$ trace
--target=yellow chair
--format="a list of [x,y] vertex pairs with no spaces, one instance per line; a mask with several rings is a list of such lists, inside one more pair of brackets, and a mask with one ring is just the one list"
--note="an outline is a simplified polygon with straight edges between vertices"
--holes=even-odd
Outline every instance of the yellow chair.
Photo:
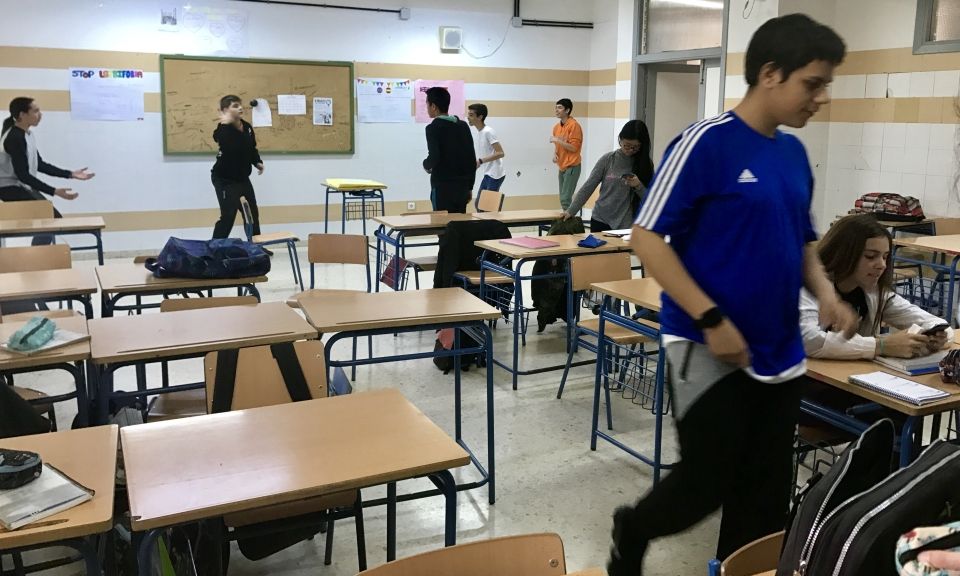
[[45,200],[32,200],[30,201],[0,202],[0,220],[42,219],[50,218],[54,218],[54,208],[52,202]]
[[477,212],[498,212],[502,210],[505,195],[499,191],[485,190],[480,190],[475,206]]
[[249,203],[245,198],[240,197],[241,209],[244,225],[244,231],[248,241],[261,246],[265,246],[279,244],[284,244],[287,248],[295,283],[299,285],[301,290],[304,290],[304,285],[298,257],[296,249],[296,242],[300,241],[296,235],[291,232],[278,232],[253,235],[253,221],[252,212]]

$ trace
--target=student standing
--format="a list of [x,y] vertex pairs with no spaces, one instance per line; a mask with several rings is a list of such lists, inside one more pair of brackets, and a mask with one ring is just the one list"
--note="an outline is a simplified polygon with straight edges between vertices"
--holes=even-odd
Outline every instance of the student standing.
[[852,335],[857,323],[852,309],[841,301],[824,271],[813,243],[816,237],[810,214],[814,178],[804,147],[797,138],[779,131],[780,124],[800,129],[829,99],[827,88],[845,54],[845,45],[835,32],[804,15],[794,14],[769,20],[754,33],[745,56],[746,97],[731,111],[692,125],[671,143],[633,228],[632,246],[648,272],[665,290],[660,319],[667,357],[681,458],[674,469],[636,504],[615,510],[609,574],[638,576],[649,541],[685,530],[720,507],[723,513],[716,557],[723,559],[746,543],[784,528],[791,490],[793,437],[798,415],[805,356],[797,303],[803,285],[818,298],[821,325]]
[[253,223],[251,222],[253,235],[260,235],[259,213],[254,189],[250,180],[252,167],[257,167],[258,175],[263,173],[264,167],[258,151],[253,126],[242,119],[243,111],[242,101],[235,95],[227,95],[220,99],[220,120],[212,136],[219,146],[216,161],[211,171],[211,178],[216,194],[220,210],[220,216],[214,227],[213,238],[227,238],[233,228],[237,212],[241,209],[240,199],[245,198],[250,206]]
[[478,133],[476,144],[477,164],[477,170],[483,169],[483,176],[478,190],[499,191],[505,178],[505,173],[502,161],[505,155],[504,151],[495,131],[485,122],[488,115],[488,109],[486,105],[479,103],[468,105],[467,121],[470,125],[477,129]]
[[619,133],[619,148],[600,157],[592,171],[563,214],[564,221],[578,213],[599,184],[601,190],[591,214],[590,231],[594,233],[608,230],[629,228],[636,216],[636,210],[652,179],[654,169],[651,157],[650,137],[646,126],[641,120],[629,120]]
[[577,186],[581,171],[581,151],[583,140],[583,133],[580,125],[572,116],[573,103],[570,99],[564,98],[557,101],[555,108],[555,115],[560,121],[553,127],[551,141],[555,147],[553,162],[557,164],[559,172],[559,193],[561,208],[567,210]]
[[[8,202],[15,201],[42,200],[44,194],[72,201],[79,196],[69,188],[56,188],[38,179],[37,172],[56,177],[88,180],[96,175],[85,168],[71,171],[54,166],[44,161],[40,155],[32,129],[40,123],[42,114],[34,99],[27,97],[16,97],[10,103],[9,108],[10,116],[4,120],[0,136],[3,152],[0,156],[0,201]],[[42,235],[33,237],[32,245],[44,245],[54,243],[53,235]],[[54,218],[62,218],[60,212],[54,208]]]
[[425,129],[428,152],[428,156],[423,161],[423,169],[430,174],[431,186],[431,199],[434,210],[445,210],[451,213],[465,213],[475,181],[477,167],[472,135],[466,122],[453,115],[449,115],[450,94],[445,87],[431,87],[426,92],[427,112],[433,120]]

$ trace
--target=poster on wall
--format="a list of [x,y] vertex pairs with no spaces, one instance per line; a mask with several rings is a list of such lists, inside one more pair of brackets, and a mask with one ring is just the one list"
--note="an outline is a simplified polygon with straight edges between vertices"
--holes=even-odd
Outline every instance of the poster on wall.
[[464,80],[417,80],[415,84],[415,118],[418,123],[429,123],[431,120],[427,112],[426,99],[426,90],[432,87],[444,87],[449,91],[451,98],[449,109],[449,114],[457,116],[464,120],[466,113],[464,94]]
[[411,101],[413,97],[413,83],[408,79],[384,78],[357,78],[357,95],[358,121],[364,123],[406,123],[411,121]]
[[69,81],[71,109],[71,119],[76,120],[109,121],[135,121],[144,119],[144,83],[142,70],[122,70],[98,68],[71,68]]
[[326,97],[313,97],[313,125],[318,126],[333,126],[333,99]]
[[159,31],[177,33],[170,36],[172,46],[166,50],[180,52],[186,54],[243,57],[248,56],[247,39],[248,16],[246,12],[234,9],[209,7],[205,6],[170,4],[161,6],[158,15],[158,27]]

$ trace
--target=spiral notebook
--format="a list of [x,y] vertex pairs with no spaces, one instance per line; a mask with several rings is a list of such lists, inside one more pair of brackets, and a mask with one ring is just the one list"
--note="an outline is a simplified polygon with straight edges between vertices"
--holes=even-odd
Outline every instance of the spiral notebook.
[[921,406],[950,396],[949,393],[894,375],[879,371],[866,374],[854,375],[849,376],[849,381],[877,392],[917,406]]

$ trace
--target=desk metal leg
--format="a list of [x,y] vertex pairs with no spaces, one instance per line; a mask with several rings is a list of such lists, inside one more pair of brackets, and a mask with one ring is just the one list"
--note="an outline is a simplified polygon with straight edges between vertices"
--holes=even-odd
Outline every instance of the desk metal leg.
[[922,426],[917,427],[917,424],[922,422],[922,418],[914,416],[906,418],[901,432],[900,445],[900,468],[904,468],[910,464],[914,456],[914,448],[915,444],[914,433],[916,431],[918,445],[922,435]]
[[325,198],[324,221],[324,233],[328,233],[329,213],[329,206],[330,188],[326,188]]
[[495,469],[495,436],[494,383],[493,372],[495,368],[493,351],[492,330],[486,325],[481,323],[480,327],[483,332],[486,358],[487,399],[487,425],[488,459],[488,501],[492,506],[496,501]]
[[387,484],[387,516],[386,520],[387,528],[387,561],[389,562],[394,560],[396,556],[396,507],[397,503],[396,482],[391,482]]
[[457,491],[455,481],[451,473],[447,469],[428,476],[431,480],[443,494],[445,499],[445,547],[456,545],[457,503]]
[[94,234],[96,241],[96,247],[99,265],[104,265],[104,254],[103,249],[102,236],[101,232],[98,230],[92,233]]
[[600,393],[603,377],[603,369],[606,359],[606,351],[607,347],[603,345],[605,338],[605,328],[606,320],[603,312],[610,304],[611,297],[605,294],[598,325],[597,352],[597,357],[595,373],[595,386],[593,404],[590,449],[595,452],[597,441],[597,431],[599,424],[599,409]]

